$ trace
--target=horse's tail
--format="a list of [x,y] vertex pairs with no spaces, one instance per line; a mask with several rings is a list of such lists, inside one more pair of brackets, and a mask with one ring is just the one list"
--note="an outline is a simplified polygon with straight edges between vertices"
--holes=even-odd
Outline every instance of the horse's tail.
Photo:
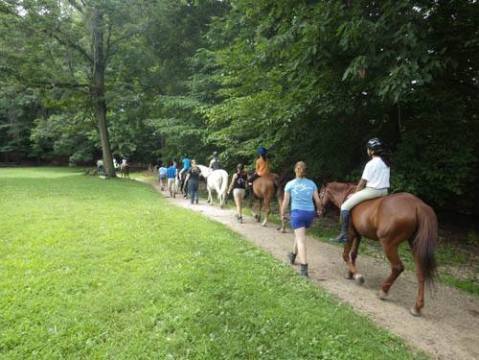
[[220,193],[226,196],[227,189],[228,183],[228,175],[226,171],[223,171],[222,176],[222,180],[220,186]]
[[436,275],[437,266],[434,254],[438,240],[438,223],[436,215],[433,209],[429,206],[425,204],[420,204],[416,209],[416,214],[418,225],[413,245],[413,250],[423,273],[425,281],[430,283],[433,282]]

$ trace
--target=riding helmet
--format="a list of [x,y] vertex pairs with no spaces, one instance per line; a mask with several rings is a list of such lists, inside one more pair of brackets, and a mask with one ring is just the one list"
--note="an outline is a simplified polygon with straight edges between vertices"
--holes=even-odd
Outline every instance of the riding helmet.
[[257,153],[260,155],[266,155],[267,153],[267,149],[265,147],[261,146],[257,149]]
[[372,150],[375,151],[380,151],[384,150],[384,144],[380,139],[375,137],[376,138],[371,138],[367,143],[367,148]]

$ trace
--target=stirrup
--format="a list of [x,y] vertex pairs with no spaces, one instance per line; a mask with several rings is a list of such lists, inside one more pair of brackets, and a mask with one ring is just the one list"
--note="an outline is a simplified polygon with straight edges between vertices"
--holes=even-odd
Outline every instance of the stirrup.
[[334,240],[336,242],[342,244],[346,244],[348,241],[348,235],[346,234],[341,234],[337,236]]

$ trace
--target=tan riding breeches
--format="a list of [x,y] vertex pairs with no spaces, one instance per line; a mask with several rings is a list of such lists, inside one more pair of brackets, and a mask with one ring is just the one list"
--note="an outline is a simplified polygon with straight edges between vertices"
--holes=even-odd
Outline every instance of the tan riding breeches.
[[364,201],[384,196],[388,195],[388,189],[376,189],[367,187],[355,193],[341,205],[341,210],[350,210],[360,203]]

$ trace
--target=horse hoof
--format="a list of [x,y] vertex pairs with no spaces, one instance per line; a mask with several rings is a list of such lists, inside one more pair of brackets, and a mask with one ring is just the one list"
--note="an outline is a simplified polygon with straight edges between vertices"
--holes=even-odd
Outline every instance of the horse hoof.
[[413,306],[410,310],[410,314],[415,317],[420,317],[421,315],[420,311],[417,310],[415,306]]
[[260,226],[266,227],[266,222],[264,222],[260,224],[262,225]]
[[355,282],[359,285],[363,285],[365,281],[364,277],[360,274],[354,274],[353,279],[354,277]]
[[345,279],[350,280],[354,279],[353,278],[353,273],[349,271],[348,272],[345,276]]
[[382,290],[380,290],[378,295],[379,299],[384,300],[386,300],[388,296],[388,294],[381,289]]

